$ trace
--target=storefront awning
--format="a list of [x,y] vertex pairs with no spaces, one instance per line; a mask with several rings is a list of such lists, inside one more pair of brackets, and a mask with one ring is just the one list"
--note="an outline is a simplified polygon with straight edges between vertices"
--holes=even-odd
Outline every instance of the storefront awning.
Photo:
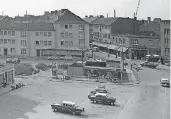
[[116,50],[120,47],[115,45],[110,45],[109,44],[108,49],[115,50]]
[[[126,52],[128,49],[129,48],[123,47],[123,52]],[[118,50],[118,51],[122,52],[122,48],[121,46]]]
[[101,43],[95,42],[90,43],[93,45],[95,45],[101,47],[108,47],[110,45],[108,44]]

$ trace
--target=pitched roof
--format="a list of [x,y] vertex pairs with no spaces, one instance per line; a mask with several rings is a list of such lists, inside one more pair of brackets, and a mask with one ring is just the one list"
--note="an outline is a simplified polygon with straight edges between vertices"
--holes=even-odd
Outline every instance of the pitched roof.
[[83,20],[89,23],[90,23],[99,18],[100,17],[86,17],[84,18],[83,19]]
[[13,21],[5,20],[1,20],[0,23],[0,29],[7,30],[20,30],[35,31],[53,31],[55,30],[53,24],[51,23],[42,23],[44,22],[40,23],[42,22],[38,23],[16,23]]
[[13,19],[16,21],[35,21],[39,19],[41,17],[39,16],[35,16],[30,15],[26,16],[22,16],[24,17],[18,16],[17,16]]
[[66,9],[62,15],[61,15],[59,19],[58,19],[54,22],[55,24],[62,23],[75,24],[87,24],[89,23],[85,21],[81,18],[73,13],[67,9]]
[[111,17],[109,18],[100,18],[93,21],[92,20],[92,24],[103,25],[109,25],[116,21],[118,18]]

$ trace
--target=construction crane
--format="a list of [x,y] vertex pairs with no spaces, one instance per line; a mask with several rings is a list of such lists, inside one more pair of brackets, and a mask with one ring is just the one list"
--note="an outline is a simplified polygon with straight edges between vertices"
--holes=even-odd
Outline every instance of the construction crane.
[[134,13],[134,17],[137,17],[137,15],[140,3],[140,0],[138,2],[138,4],[137,9],[135,15]]

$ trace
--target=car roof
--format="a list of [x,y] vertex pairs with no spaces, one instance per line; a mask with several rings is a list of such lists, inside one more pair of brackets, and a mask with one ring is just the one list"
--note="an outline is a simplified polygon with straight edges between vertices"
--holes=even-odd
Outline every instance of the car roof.
[[107,96],[107,94],[103,93],[96,93],[95,96],[99,95],[103,96]]
[[66,101],[62,101],[62,103],[68,104],[71,105],[75,105],[75,102]]
[[170,79],[164,78],[160,79],[163,80],[168,80]]

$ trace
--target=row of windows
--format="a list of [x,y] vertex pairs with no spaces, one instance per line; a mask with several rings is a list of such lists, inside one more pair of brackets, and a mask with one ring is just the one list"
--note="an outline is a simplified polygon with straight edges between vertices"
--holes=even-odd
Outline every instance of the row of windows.
[[22,37],[26,37],[26,31],[20,31],[20,36]]
[[[13,53],[17,52],[16,51],[15,48],[10,48],[10,52]],[[1,53],[1,49],[0,47],[0,51]]]
[[99,25],[94,25],[94,29],[100,29],[98,28],[103,29],[107,29],[108,27],[109,26]]
[[11,30],[7,31],[6,30],[4,31],[5,30],[0,30],[0,35],[6,35],[11,36],[15,36],[15,31],[9,31]]
[[35,32],[35,36],[46,36],[50,37],[51,36],[51,32]]
[[26,46],[26,40],[22,40],[20,41],[21,45],[22,46]]
[[27,48],[21,48],[21,54],[27,54],[26,49]]
[[72,33],[64,32],[63,32],[60,34],[61,38],[72,38],[73,37]]
[[61,41],[61,46],[70,47],[74,46],[73,45],[73,41]]
[[52,41],[36,41],[36,45],[46,45],[44,46],[50,45],[48,46],[52,45]]
[[104,33],[94,32],[94,34],[96,37],[100,37],[101,39],[101,37],[110,39],[110,34]]
[[[65,29],[72,29],[73,27],[73,25],[71,24],[62,24],[61,23],[60,28]],[[79,30],[84,30],[84,25],[80,24],[79,26]]]
[[15,44],[15,40],[13,39],[0,39],[0,44]]
[[138,39],[131,39],[131,44],[137,45],[138,43]]

